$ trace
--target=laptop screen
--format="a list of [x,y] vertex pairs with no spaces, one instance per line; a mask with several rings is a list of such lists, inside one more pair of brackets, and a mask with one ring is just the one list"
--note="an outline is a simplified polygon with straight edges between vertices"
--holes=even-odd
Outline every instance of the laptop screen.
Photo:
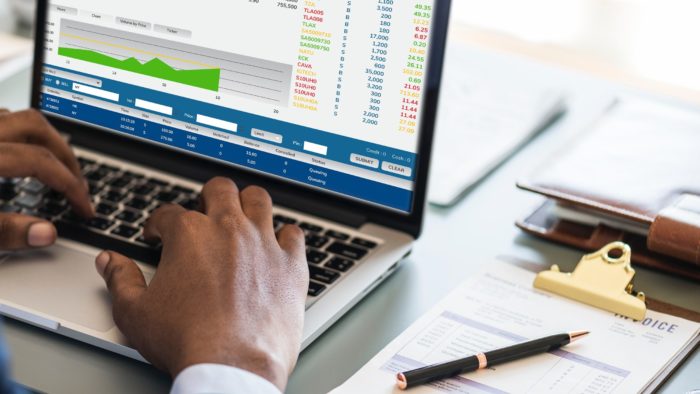
[[412,211],[422,107],[434,0],[258,0],[177,2],[157,0],[126,0],[114,1],[63,0],[49,2],[42,90],[40,105],[42,111],[149,142],[405,213]]

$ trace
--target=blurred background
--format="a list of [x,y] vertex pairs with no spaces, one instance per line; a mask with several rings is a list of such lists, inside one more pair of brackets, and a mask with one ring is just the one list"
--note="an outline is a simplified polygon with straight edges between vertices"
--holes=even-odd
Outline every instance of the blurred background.
[[457,26],[464,26],[472,29],[472,36],[477,40],[517,51],[518,41],[531,44],[529,50],[539,52],[537,57],[564,62],[569,66],[608,76],[644,80],[650,87],[672,91],[679,95],[697,100],[700,87],[700,53],[697,49],[697,41],[700,36],[700,23],[696,20],[700,12],[700,2],[691,0],[519,0],[454,0],[453,15]]

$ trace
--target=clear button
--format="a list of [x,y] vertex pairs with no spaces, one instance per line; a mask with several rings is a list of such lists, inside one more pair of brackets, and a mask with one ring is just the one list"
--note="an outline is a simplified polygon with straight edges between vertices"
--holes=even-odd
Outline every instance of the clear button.
[[407,177],[411,177],[412,173],[412,169],[408,167],[403,166],[388,162],[382,162],[382,170],[395,174]]

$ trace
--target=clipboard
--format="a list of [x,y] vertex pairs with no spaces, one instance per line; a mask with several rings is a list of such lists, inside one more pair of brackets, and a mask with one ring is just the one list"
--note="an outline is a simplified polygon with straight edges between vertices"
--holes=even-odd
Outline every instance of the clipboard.
[[[656,378],[649,383],[641,392],[645,394],[650,393],[655,393],[673,374],[696,350],[700,349],[700,335],[698,335],[669,362],[665,369],[661,370]],[[686,319],[691,321],[700,323],[700,312],[693,311],[676,305],[657,300],[651,297],[645,297],[646,308],[650,310],[667,314]],[[536,273],[548,270],[545,265],[524,260],[509,256],[499,256],[498,259]]]
[[[539,337],[545,332],[585,328],[596,335],[569,348],[546,353],[479,371],[452,377],[415,388],[417,394],[435,394],[450,392],[522,392],[526,389],[531,391],[566,392],[573,390],[595,392],[631,392],[654,393],[698,346],[700,339],[700,314],[653,299],[647,299],[648,308],[646,318],[666,322],[673,331],[658,327],[650,321],[642,323],[533,287],[536,274],[546,268],[546,264],[529,262],[514,257],[499,256],[479,271],[468,277],[382,349],[345,382],[334,390],[332,394],[353,394],[360,392],[375,394],[394,394],[399,392],[396,383],[397,373],[451,360]],[[657,356],[642,362],[650,353]]]

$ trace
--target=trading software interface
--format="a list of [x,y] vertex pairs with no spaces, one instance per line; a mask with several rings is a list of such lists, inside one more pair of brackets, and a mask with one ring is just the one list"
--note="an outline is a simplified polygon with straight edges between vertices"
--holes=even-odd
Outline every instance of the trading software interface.
[[203,0],[182,4],[169,1],[122,0],[118,2],[99,2],[84,0],[51,1],[47,23],[41,106],[43,111],[137,138],[403,212],[412,211],[420,123],[434,0],[249,0],[227,1]]

